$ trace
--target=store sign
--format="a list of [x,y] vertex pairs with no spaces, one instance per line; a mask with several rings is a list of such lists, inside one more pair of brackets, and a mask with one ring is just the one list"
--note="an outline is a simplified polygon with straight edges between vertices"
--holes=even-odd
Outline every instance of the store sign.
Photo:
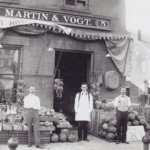
[[145,135],[145,132],[143,126],[128,126],[127,135],[127,141],[141,141],[143,136]]
[[[75,26],[83,27],[88,28],[100,29],[107,30],[111,30],[111,19],[105,19],[101,18],[77,16],[75,15],[65,14],[57,13],[45,12],[30,10],[21,9],[13,8],[8,8],[0,7],[0,16],[7,17],[18,18],[23,19],[27,19],[43,21],[52,22],[60,24],[60,25]],[[2,24],[2,22],[0,19],[0,24]]]

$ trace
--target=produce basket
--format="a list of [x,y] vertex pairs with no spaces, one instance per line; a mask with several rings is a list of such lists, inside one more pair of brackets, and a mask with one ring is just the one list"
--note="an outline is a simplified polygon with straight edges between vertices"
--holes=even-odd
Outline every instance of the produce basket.
[[28,131],[28,126],[27,125],[23,125],[23,131]]
[[23,127],[22,128],[22,124],[18,123],[19,124],[13,124],[13,130],[16,131],[22,131]]
[[2,126],[4,131],[12,131],[12,124],[3,124]]

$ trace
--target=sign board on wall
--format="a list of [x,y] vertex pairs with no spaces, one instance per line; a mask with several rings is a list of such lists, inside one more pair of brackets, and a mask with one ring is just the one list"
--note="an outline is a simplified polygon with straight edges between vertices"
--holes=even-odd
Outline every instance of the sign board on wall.
[[128,126],[127,135],[127,141],[141,141],[143,136],[145,135],[145,132],[143,126]]
[[[103,18],[96,17],[82,16],[71,14],[66,14],[55,12],[56,13],[43,11],[30,10],[18,8],[12,8],[0,7],[0,16],[3,17],[9,17],[10,20],[10,17],[14,18],[25,19],[29,19],[42,21],[53,22],[61,25],[74,26],[88,28],[98,29],[105,30],[111,30],[111,19]],[[2,23],[1,21],[0,23]]]

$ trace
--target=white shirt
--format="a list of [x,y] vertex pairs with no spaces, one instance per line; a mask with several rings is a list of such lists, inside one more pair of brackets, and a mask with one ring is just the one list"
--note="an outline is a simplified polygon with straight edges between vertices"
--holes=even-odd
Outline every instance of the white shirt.
[[[118,107],[119,97],[116,97],[114,101],[114,106],[117,107]],[[128,107],[132,106],[131,105],[131,101],[130,98],[126,96],[128,99]],[[125,100],[125,96],[121,96],[121,100],[124,101]]]
[[32,108],[38,110],[40,110],[40,100],[38,96],[29,94],[29,95],[24,98],[24,108],[31,109]]

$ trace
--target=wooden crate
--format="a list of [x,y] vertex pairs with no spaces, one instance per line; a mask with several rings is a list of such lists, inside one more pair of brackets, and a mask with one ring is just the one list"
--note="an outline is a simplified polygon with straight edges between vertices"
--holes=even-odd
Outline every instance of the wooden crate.
[[[17,137],[19,142],[19,144],[28,144],[28,131],[1,131],[0,134],[0,144],[7,144],[7,141],[13,136]],[[50,134],[53,132],[51,131],[40,131],[41,138],[41,142],[42,144],[46,144],[50,143]],[[33,144],[34,142],[34,137],[33,139]]]
[[99,132],[100,126],[100,125],[103,121],[103,120],[107,118],[108,119],[110,119],[116,116],[116,115],[115,111],[108,112],[100,110],[101,109],[94,109],[91,114],[91,122],[89,124],[88,128],[88,132],[92,134],[97,136]]

